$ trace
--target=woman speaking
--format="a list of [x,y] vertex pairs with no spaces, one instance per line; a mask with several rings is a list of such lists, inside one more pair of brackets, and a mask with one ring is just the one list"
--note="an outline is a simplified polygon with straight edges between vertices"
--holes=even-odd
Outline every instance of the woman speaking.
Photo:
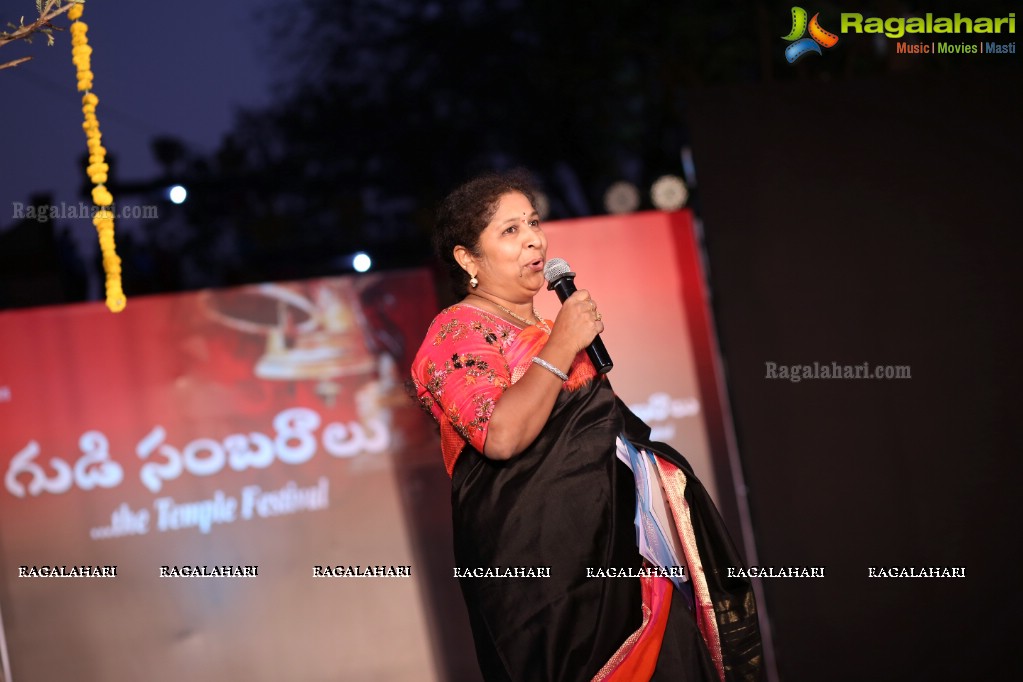
[[650,430],[615,395],[605,376],[598,373],[584,351],[604,328],[600,307],[586,289],[569,295],[553,323],[539,316],[532,299],[544,286],[548,244],[534,206],[534,191],[526,175],[511,174],[481,176],[457,188],[440,206],[434,239],[437,255],[450,269],[460,302],[442,311],[431,323],[411,372],[418,400],[439,424],[443,461],[451,478],[455,557],[459,573],[481,670],[487,681],[528,682],[590,680],[759,680],[760,642],[752,591],[747,580],[727,577],[727,566],[743,566],[709,497],[683,457],[667,445],[649,442]]

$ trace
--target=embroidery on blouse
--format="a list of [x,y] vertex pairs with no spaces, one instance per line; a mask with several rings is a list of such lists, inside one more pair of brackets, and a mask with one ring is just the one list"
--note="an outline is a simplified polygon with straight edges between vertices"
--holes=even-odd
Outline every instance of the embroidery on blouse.
[[[519,328],[497,316],[471,305],[457,304],[444,310],[435,318],[413,365],[413,386],[420,406],[439,423],[445,423],[466,442],[482,449],[486,428],[500,395],[524,375],[548,339],[548,335],[538,327]],[[569,370],[569,381],[562,384],[566,390],[574,390],[589,383],[597,374],[585,353],[579,353]],[[462,446],[444,441],[442,427],[442,444],[449,473]]]
[[[506,375],[492,366],[492,362],[479,353],[471,352],[453,353],[441,363],[428,358],[422,368],[424,376],[413,378],[421,407],[435,419],[445,418],[455,430],[468,442],[485,427],[496,406],[496,397],[485,392],[477,393],[470,398],[471,407],[463,402],[462,410],[455,399],[445,406],[439,405],[449,391],[459,391],[456,385],[451,383],[455,374],[459,375],[466,390],[472,392],[477,384],[490,384],[503,392],[509,385]],[[455,318],[442,321],[443,317],[456,312],[454,307],[443,311],[438,317],[431,344],[438,349],[446,345],[471,339],[475,336],[481,339],[503,358],[505,348],[516,338],[512,328],[487,325],[480,321]],[[471,409],[471,413],[462,414],[465,408]],[[425,379],[424,385],[419,379]]]

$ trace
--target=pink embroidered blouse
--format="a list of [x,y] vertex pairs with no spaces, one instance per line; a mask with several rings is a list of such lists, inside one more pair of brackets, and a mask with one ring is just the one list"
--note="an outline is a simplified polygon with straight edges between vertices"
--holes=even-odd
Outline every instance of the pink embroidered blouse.
[[[434,318],[412,365],[412,376],[417,396],[421,404],[439,423],[443,458],[449,477],[466,442],[482,454],[490,418],[503,392],[522,377],[533,364],[532,360],[542,349],[549,337],[547,333],[536,325],[520,328],[484,310],[465,304],[456,304],[442,311]],[[585,352],[580,352],[573,361],[565,387],[570,390],[585,384],[597,375]]]

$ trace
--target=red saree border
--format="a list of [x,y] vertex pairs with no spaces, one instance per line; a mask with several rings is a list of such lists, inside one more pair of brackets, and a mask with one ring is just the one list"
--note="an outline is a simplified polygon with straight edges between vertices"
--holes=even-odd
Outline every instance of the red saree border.
[[651,679],[656,667],[670,610],[673,586],[669,579],[658,577],[641,577],[643,619],[640,626],[621,646],[596,675],[592,678],[592,682],[632,682]]
[[725,678],[722,649],[719,630],[713,603],[696,542],[695,533],[692,525],[690,508],[684,496],[687,479],[683,471],[660,457],[654,457],[683,548],[696,603],[696,622],[706,644],[720,679],[724,682]]

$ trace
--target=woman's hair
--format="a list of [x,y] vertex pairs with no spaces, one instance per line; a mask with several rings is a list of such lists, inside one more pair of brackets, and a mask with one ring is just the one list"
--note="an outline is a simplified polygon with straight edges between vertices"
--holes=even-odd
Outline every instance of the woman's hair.
[[463,184],[450,193],[443,201],[438,210],[433,236],[433,246],[438,260],[448,267],[453,292],[459,297],[465,294],[469,276],[456,261],[453,254],[454,248],[460,245],[465,247],[475,256],[481,255],[479,251],[480,236],[495,214],[500,197],[511,192],[521,192],[535,208],[536,188],[529,174],[519,169],[512,171],[482,175]]

